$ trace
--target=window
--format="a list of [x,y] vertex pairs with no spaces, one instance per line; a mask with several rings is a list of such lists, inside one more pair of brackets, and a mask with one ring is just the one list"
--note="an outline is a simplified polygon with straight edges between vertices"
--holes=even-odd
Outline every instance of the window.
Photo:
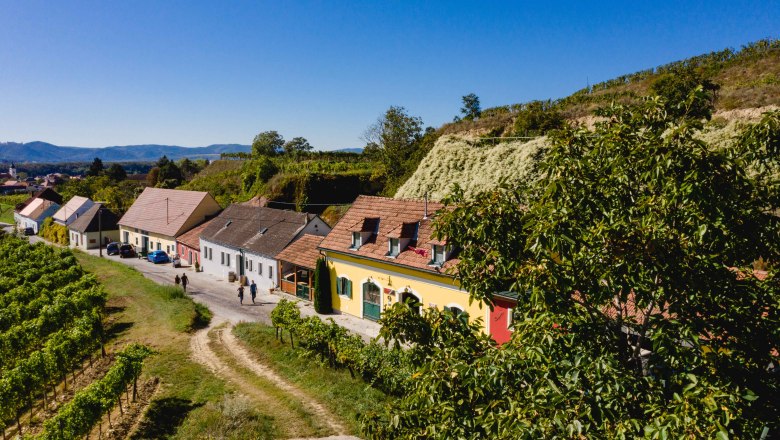
[[271,280],[273,277],[273,266],[269,265],[268,268],[268,276]]
[[220,264],[223,265],[225,264],[225,254],[224,252],[220,252],[221,256],[221,259]]
[[157,242],[156,245],[157,250],[161,250],[161,243],[159,242]]
[[509,331],[513,331],[513,308],[508,308],[507,311],[507,328]]
[[354,249],[359,249],[361,245],[361,236],[360,232],[353,232],[352,235],[352,244],[351,248]]
[[400,252],[400,240],[397,238],[390,238],[389,241],[389,249],[388,256],[393,257],[398,256]]
[[445,247],[441,245],[433,245],[433,257],[432,264],[437,265],[442,265],[445,260]]
[[262,275],[263,271],[263,267],[262,263],[259,262],[258,265],[258,274],[261,275]]
[[230,254],[225,254],[226,258],[225,257],[226,261],[225,265],[227,266],[230,266],[231,264],[231,258]]
[[453,315],[457,317],[464,313],[463,309],[456,305],[452,305],[454,306],[446,306],[444,307],[445,311],[449,311],[453,313]]
[[350,298],[352,298],[352,285],[351,280],[343,277],[338,277],[336,280],[336,286],[337,294],[343,296]]
[[138,237],[135,237],[135,244],[138,245]]
[[253,269],[253,260],[249,259],[247,259],[246,269],[251,272]]

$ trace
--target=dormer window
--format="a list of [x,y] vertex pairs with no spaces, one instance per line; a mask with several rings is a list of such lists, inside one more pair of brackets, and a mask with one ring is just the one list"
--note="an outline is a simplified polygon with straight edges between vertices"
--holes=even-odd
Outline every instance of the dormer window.
[[442,265],[445,261],[446,252],[445,250],[445,246],[441,245],[432,245],[432,265]]
[[390,238],[388,244],[389,242],[389,247],[388,256],[391,257],[395,257],[399,255],[400,251],[400,239],[396,238]]
[[359,232],[352,232],[352,244],[351,249],[358,250],[362,244],[362,240],[361,233]]

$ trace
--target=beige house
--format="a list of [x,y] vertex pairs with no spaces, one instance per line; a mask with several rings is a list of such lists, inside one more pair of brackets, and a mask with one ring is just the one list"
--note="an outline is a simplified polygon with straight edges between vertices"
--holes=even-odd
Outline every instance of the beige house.
[[93,201],[88,198],[79,196],[74,196],[53,215],[53,221],[64,226],[68,226],[81,216],[95,204]]
[[155,188],[148,187],[140,195],[118,223],[120,234],[120,241],[134,245],[139,252],[147,252],[153,250],[164,250],[169,254],[176,253],[176,238],[180,235],[219,213],[221,209],[219,205],[211,195],[205,192]]
[[95,203],[84,213],[72,222],[68,227],[69,231],[70,247],[84,250],[91,249],[96,249],[99,245],[104,246],[110,242],[114,242],[119,240],[119,232],[117,224],[119,217],[114,213],[108,209],[103,207],[101,203]]

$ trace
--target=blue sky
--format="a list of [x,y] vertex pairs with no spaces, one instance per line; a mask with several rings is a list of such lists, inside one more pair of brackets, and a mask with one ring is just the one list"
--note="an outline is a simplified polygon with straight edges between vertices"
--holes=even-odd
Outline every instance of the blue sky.
[[401,105],[427,125],[438,126],[457,115],[463,95],[473,92],[479,96],[483,107],[565,96],[588,84],[686,57],[780,35],[780,1],[605,2],[542,2],[284,1],[73,1],[0,0],[0,141],[45,141],[60,145],[99,146],[152,143],[199,146],[215,143],[249,143],[257,132],[276,129],[287,139],[303,135],[318,149],[360,147],[363,130],[391,105]]

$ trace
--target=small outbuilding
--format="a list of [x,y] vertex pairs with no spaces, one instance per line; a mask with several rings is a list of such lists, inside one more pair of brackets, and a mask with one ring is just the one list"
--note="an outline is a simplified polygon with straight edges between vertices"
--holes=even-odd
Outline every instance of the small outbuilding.
[[105,246],[107,243],[119,241],[119,228],[118,226],[119,216],[107,208],[104,208],[101,203],[94,203],[84,214],[72,221],[68,228],[70,237],[70,247],[85,250],[92,249],[96,249],[100,246]]
[[277,255],[280,285],[282,291],[306,300],[312,300],[313,293],[314,274],[317,260],[321,257],[318,248],[325,236],[306,234],[293,242]]

